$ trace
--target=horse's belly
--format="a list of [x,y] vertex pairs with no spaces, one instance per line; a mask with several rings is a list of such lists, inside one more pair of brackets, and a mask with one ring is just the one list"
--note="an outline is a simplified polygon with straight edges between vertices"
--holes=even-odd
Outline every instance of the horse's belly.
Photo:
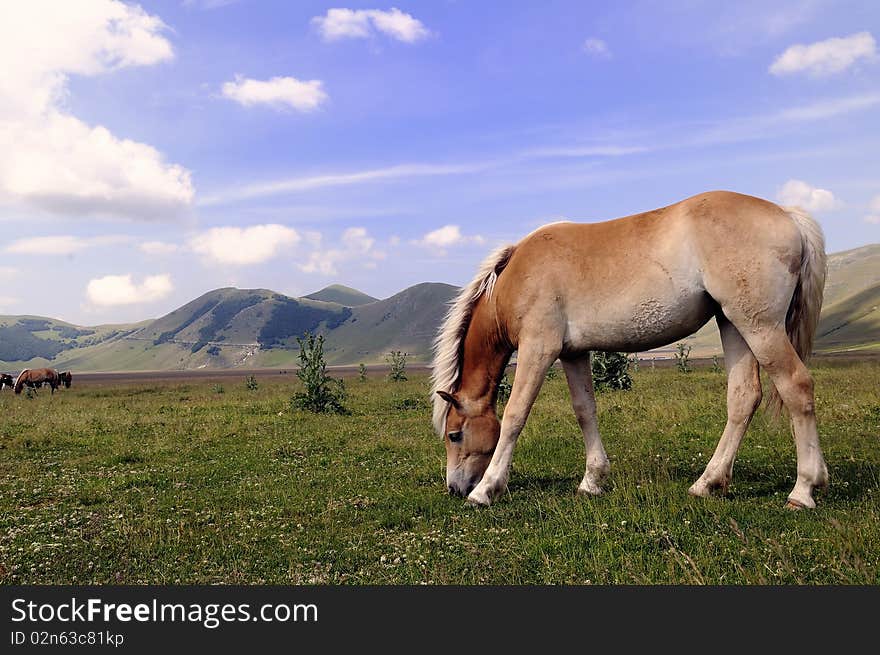
[[711,318],[716,309],[715,303],[703,290],[692,293],[686,293],[673,297],[644,296],[628,303],[598,303],[598,307],[583,307],[579,311],[571,312],[566,336],[565,351],[575,352],[593,350],[638,352],[670,344],[695,332]]

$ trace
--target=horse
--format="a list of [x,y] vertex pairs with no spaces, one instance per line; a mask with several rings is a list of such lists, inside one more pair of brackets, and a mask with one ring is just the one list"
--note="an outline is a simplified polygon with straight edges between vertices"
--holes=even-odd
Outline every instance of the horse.
[[14,385],[14,379],[11,375],[3,373],[5,374],[0,374],[0,391],[7,386],[13,389]]
[[63,384],[69,388],[72,376],[68,371],[63,374],[59,374],[57,370],[50,368],[43,368],[39,369],[24,369],[19,375],[15,382],[14,391],[15,394],[20,394],[25,385],[31,388],[40,388],[44,383],[49,385],[53,394],[56,389]]
[[[498,248],[481,265],[476,276],[451,303],[433,344],[432,378],[433,426],[445,442],[447,491],[479,506],[489,506],[506,490],[515,444],[549,369],[560,358],[585,446],[586,470],[577,492],[588,495],[600,494],[611,467],[598,430],[590,351],[640,352],[676,342],[698,330],[714,316],[720,332],[727,375],[727,422],[715,451],[689,493],[701,497],[728,490],[738,447],[763,396],[759,371],[763,367],[771,381],[770,407],[778,414],[783,405],[792,423],[797,455],[797,480],[785,506],[792,509],[814,508],[813,491],[828,485],[828,474],[817,432],[812,378],[806,366],[821,309],[826,269],[824,236],[819,225],[801,208],[780,206],[766,200],[729,191],[709,191],[659,209],[596,223],[559,222],[542,226],[515,244]],[[500,423],[496,414],[497,386],[514,351],[518,352],[515,380]]]

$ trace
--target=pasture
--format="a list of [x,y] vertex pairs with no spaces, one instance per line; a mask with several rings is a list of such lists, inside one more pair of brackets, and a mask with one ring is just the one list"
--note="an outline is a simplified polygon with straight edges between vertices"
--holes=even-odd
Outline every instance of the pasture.
[[298,385],[295,376],[258,376],[259,390],[248,390],[243,372],[237,379],[78,384],[75,372],[73,388],[32,398],[0,392],[0,582],[7,584],[257,584],[682,584],[880,584],[880,361],[820,363],[813,366],[820,433],[831,476],[831,489],[819,493],[817,510],[792,512],[782,508],[795,476],[795,450],[786,422],[774,423],[760,410],[745,438],[727,498],[695,499],[685,493],[707,463],[725,423],[725,375],[702,367],[687,375],[668,368],[640,368],[631,391],[599,393],[599,422],[613,469],[605,496],[579,498],[573,493],[584,472],[583,446],[562,373],[545,384],[517,447],[508,493],[489,509],[475,509],[445,493],[443,445],[431,430],[427,375],[415,372],[407,382],[347,379],[349,416],[317,415],[291,410],[289,400]]

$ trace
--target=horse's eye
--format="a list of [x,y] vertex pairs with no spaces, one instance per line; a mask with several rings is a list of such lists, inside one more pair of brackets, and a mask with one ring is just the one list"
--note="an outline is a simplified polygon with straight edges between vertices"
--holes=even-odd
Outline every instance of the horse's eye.
[[452,431],[448,433],[448,437],[451,442],[458,442],[462,440],[462,430]]

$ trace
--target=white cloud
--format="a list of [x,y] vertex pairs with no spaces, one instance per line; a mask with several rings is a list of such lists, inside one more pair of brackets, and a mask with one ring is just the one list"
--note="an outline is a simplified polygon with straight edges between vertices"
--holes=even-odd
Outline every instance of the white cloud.
[[6,253],[15,254],[52,255],[69,255],[93,247],[100,247],[116,245],[129,241],[130,237],[119,235],[112,235],[86,238],[68,235],[36,237],[15,240],[3,249]]
[[408,43],[414,43],[430,36],[429,30],[416,18],[395,8],[388,10],[355,10],[344,8],[332,8],[327,11],[326,15],[312,18],[312,23],[317,29],[325,41],[333,41],[348,38],[369,38],[380,32],[394,39]]
[[582,48],[585,52],[597,58],[604,59],[610,59],[612,55],[610,50],[604,40],[596,38],[589,38],[584,41]]
[[10,306],[18,304],[20,302],[20,298],[9,296],[0,296],[0,309],[4,309]]
[[308,112],[316,109],[329,98],[322,88],[323,83],[319,80],[302,81],[292,77],[274,77],[265,81],[246,78],[236,74],[235,80],[222,84],[222,95],[247,107],[262,104],[278,109],[289,107],[302,112]]
[[385,259],[386,255],[383,251],[374,249],[375,239],[370,237],[366,229],[362,227],[353,227],[345,230],[341,236],[341,247],[312,251],[305,262],[296,266],[305,273],[316,273],[328,276],[337,275],[339,264],[355,261],[367,268],[375,268],[376,262]]
[[173,286],[170,276],[166,274],[146,276],[141,284],[134,284],[132,274],[125,275],[110,275],[90,280],[86,290],[88,300],[94,305],[101,306],[111,306],[154,302],[168,296],[173,290]]
[[128,67],[152,65],[173,58],[172,45],[162,34],[166,27],[158,17],[147,14],[142,8],[113,0],[95,0],[85,3],[32,0],[19,3],[5,2],[0,27],[0,60],[9,63],[0,77],[0,200],[20,202],[57,213],[96,214],[141,218],[160,218],[189,205],[194,194],[189,172],[181,166],[166,163],[160,153],[150,145],[116,137],[102,126],[91,126],[66,111],[67,82],[70,75],[96,76]]
[[869,214],[864,217],[865,222],[873,224],[880,224],[880,193],[872,198],[869,204]]
[[477,235],[471,236],[466,236],[461,233],[461,228],[457,225],[447,225],[427,233],[419,240],[413,241],[414,244],[424,247],[436,250],[441,253],[445,253],[446,249],[452,246],[463,245],[470,243],[483,244],[486,240],[481,236]]
[[278,255],[283,248],[297,244],[302,239],[296,230],[277,224],[264,224],[244,228],[234,227],[216,227],[198,234],[190,239],[189,246],[195,252],[214,262],[222,264],[243,265],[257,264],[268,260]]
[[158,256],[174,254],[180,250],[180,246],[176,244],[159,241],[149,241],[141,243],[138,247],[144,254]]
[[786,75],[801,72],[807,72],[814,75],[825,75],[842,72],[861,59],[873,59],[876,55],[876,43],[870,32],[861,32],[845,37],[835,37],[807,45],[797,44],[786,49],[770,66],[769,71],[775,75]]
[[777,195],[778,200],[784,205],[799,206],[808,211],[825,211],[832,210],[838,207],[839,203],[830,190],[813,187],[803,180],[790,179],[782,186]]
[[487,170],[493,166],[492,161],[460,164],[402,164],[389,167],[349,173],[296,177],[270,182],[245,186],[201,199],[199,204],[206,206],[222,204],[242,200],[285,193],[300,192],[335,186],[345,186],[387,180],[403,179],[417,177],[464,174]]

